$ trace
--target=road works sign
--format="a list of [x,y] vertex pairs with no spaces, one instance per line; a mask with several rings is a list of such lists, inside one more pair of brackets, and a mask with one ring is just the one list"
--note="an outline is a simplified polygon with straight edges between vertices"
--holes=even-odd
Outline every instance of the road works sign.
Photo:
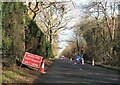
[[43,57],[36,55],[26,52],[22,62],[22,64],[24,64],[32,67],[39,68],[42,61]]

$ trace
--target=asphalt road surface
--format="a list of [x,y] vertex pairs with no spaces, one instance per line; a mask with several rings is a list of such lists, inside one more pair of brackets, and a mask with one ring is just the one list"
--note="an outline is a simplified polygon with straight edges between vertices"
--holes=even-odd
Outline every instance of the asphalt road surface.
[[83,65],[79,64],[75,65],[72,63],[66,60],[64,60],[56,59],[53,63],[46,71],[48,73],[39,76],[37,80],[35,80],[35,83],[90,83],[88,84],[93,83],[112,83],[116,85],[116,84],[119,85],[120,85],[120,81],[118,79],[119,75],[117,71],[115,71],[111,70],[96,66],[92,66],[91,64],[86,64],[86,63]]

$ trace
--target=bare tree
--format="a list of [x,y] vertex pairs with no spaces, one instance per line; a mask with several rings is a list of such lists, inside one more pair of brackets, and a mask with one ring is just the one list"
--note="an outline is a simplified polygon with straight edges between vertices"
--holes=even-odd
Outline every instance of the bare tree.
[[[117,10],[118,12],[117,5],[119,3],[115,2],[106,2],[102,1],[104,2],[95,2],[90,4],[86,6],[85,5],[86,12],[84,13],[87,13],[89,17],[89,19],[93,19],[91,21],[93,22],[94,20],[95,24],[91,27],[90,27],[93,33],[91,34],[93,34],[95,49],[97,49],[100,45],[101,47],[101,51],[100,53],[100,51],[100,50],[95,50],[97,55],[101,54],[99,53],[105,54],[103,55],[108,57],[105,58],[113,60],[111,59],[115,58],[112,56],[115,56],[114,51],[115,51],[114,49],[116,37],[117,23],[116,21],[117,17],[116,19],[117,15]],[[104,46],[101,46],[102,44]],[[101,45],[100,43],[101,41]]]
[[29,2],[28,5],[28,13],[32,20],[34,20],[35,19],[40,28],[46,36],[46,41],[51,42],[49,43],[54,44],[54,42],[58,35],[58,31],[66,29],[66,27],[67,23],[72,19],[67,16],[67,11],[68,13],[71,9],[70,10],[67,6],[67,4],[71,2],[72,1],[62,2],[64,1],[60,2],[55,1],[41,0],[40,2],[36,2],[38,1],[36,0],[33,2]]

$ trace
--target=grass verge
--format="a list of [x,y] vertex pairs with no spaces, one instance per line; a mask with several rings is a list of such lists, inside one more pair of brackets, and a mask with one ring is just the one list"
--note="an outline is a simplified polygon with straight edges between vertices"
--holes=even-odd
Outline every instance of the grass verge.
[[[120,72],[120,67],[110,66],[112,65],[106,65],[99,63],[95,63],[96,66],[98,66],[109,69]],[[91,64],[91,62],[90,61],[86,61],[86,63]]]
[[[15,84],[20,83],[31,83],[35,82],[33,81],[37,79],[39,75],[41,75],[40,71],[39,70],[35,70],[24,67],[15,66],[13,67],[8,67],[10,68],[7,67],[3,68],[2,75],[2,83],[7,84],[13,83],[11,84],[15,83],[13,84],[17,83]],[[49,58],[47,59],[46,59],[45,63],[45,67],[46,69],[45,70],[51,65],[54,59],[50,58]]]
[[31,70],[27,68],[22,68],[17,66],[13,68],[10,70],[9,69],[5,70],[7,69],[3,70],[2,75],[2,83],[32,83],[37,77],[40,73],[40,72],[33,70]]

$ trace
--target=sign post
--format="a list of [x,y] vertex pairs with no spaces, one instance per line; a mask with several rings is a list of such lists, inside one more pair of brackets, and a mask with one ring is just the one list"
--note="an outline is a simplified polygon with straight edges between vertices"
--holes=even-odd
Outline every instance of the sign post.
[[22,63],[23,64],[33,67],[38,69],[39,67],[40,69],[40,65],[42,61],[43,57],[33,54],[26,52],[24,57]]
[[83,58],[83,56],[84,48],[82,46],[81,51],[81,58]]

